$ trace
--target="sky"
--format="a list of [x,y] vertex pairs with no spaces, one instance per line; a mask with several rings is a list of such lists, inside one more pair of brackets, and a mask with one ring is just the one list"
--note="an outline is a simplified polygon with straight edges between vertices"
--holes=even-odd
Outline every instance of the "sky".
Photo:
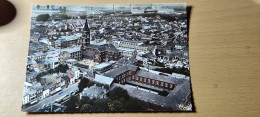
[[[53,5],[56,7],[54,8],[63,7],[65,6],[67,9],[68,10],[83,9],[81,10],[86,9],[91,9],[102,10],[100,9],[104,10],[108,10],[113,9],[113,6],[115,10],[120,8],[127,9],[138,7],[140,8],[151,7],[154,9],[160,9],[162,7],[166,7],[164,6],[172,7],[169,9],[176,8],[177,8],[185,10],[186,8],[186,3],[159,3],[161,4],[157,3],[152,3],[154,4],[99,4],[83,5]],[[32,8],[34,10],[36,9],[36,5],[33,5]],[[41,6],[45,6],[47,5],[43,5]]]

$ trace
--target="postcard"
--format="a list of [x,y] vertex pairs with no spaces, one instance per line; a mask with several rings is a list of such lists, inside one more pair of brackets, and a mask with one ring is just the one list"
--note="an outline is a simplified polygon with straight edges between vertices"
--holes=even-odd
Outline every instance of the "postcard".
[[112,4],[78,5],[33,5],[31,9],[31,23],[30,38],[26,70],[26,77],[22,102],[22,111],[27,112],[162,112],[193,111],[192,94],[190,80],[189,51],[188,25],[186,7],[185,3],[167,3],[162,4]]

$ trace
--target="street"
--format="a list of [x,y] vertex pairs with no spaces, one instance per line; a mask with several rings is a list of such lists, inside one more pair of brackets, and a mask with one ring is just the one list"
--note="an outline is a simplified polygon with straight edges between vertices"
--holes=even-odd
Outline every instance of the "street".
[[61,93],[54,94],[56,95],[51,96],[39,101],[37,104],[33,105],[22,110],[22,111],[27,112],[37,112],[38,109],[42,108],[43,105],[47,105],[53,102],[61,97],[66,96],[66,95],[71,93],[71,91],[74,91],[78,89],[78,82],[74,84],[69,86],[69,87],[62,90],[63,93],[59,94]]

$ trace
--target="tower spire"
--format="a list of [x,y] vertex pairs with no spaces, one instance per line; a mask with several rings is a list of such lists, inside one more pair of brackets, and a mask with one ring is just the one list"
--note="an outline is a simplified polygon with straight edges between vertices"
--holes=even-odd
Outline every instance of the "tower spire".
[[82,30],[82,45],[81,50],[84,51],[86,50],[86,45],[90,44],[90,32],[88,22],[86,18],[84,26]]

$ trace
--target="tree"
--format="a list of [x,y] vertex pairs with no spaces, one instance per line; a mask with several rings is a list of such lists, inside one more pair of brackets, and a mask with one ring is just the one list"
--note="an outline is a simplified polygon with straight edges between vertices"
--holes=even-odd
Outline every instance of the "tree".
[[96,86],[103,87],[108,90],[109,90],[109,85],[96,82],[95,81]]
[[138,99],[134,98],[129,98],[125,103],[125,107],[127,110],[134,111],[139,111],[143,110],[143,106],[142,108],[141,104]]
[[66,111],[70,112],[74,112],[79,110],[75,107],[79,106],[77,105],[79,102],[78,97],[74,96],[73,96],[65,103],[64,104],[67,108],[66,107]]
[[48,21],[50,17],[50,15],[48,14],[40,14],[42,15],[38,15],[36,18],[36,21]]
[[107,95],[109,99],[108,100],[108,106],[111,111],[126,111],[124,110],[139,111],[144,110],[144,109],[141,104],[141,103],[138,99],[130,97],[127,92],[127,91],[119,87],[117,87],[115,88],[108,93]]
[[93,110],[101,112],[102,111],[108,111],[109,110],[108,103],[107,99],[96,99],[94,102]]
[[87,87],[90,87],[94,85],[95,83],[91,81],[90,80],[87,84]]
[[57,16],[57,14],[53,14],[49,17],[54,20]]
[[55,72],[58,73],[59,72],[66,73],[66,72],[69,68],[69,66],[67,64],[63,65],[64,64],[60,64],[55,68]]
[[108,93],[107,95],[109,99],[114,100],[123,100],[121,101],[126,100],[130,97],[129,96],[126,90],[123,89],[119,87],[117,87],[115,88]]
[[35,77],[38,82],[39,82],[42,76],[47,75],[47,73],[46,72],[42,72],[40,73]]
[[82,78],[80,81],[78,86],[79,92],[82,92],[84,88],[86,88],[88,85],[89,80],[86,78]]
[[66,14],[60,14],[60,16],[58,16],[62,19],[71,19],[71,17]]
[[48,69],[48,73],[53,74],[51,73],[55,73],[55,70],[54,69],[50,69],[49,71]]
[[111,111],[125,111],[126,109],[124,107],[124,103],[122,101],[118,100],[109,100],[108,102],[108,106]]
[[83,104],[89,104],[93,107],[95,105],[94,102],[96,99],[91,99],[87,96],[83,96],[80,101],[80,103],[81,105],[79,106],[83,106]]
[[81,19],[86,19],[88,17],[85,15],[80,16]]
[[88,112],[92,110],[92,106],[89,104],[83,104],[85,105],[81,106],[80,111],[83,112]]

